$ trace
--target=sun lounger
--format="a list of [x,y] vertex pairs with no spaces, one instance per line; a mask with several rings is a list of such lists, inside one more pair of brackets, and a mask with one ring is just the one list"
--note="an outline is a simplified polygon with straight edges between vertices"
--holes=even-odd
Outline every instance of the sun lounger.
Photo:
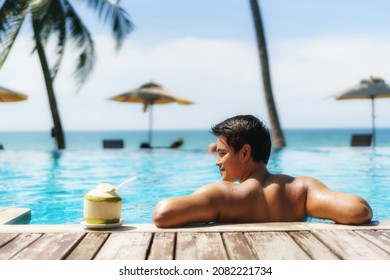
[[149,144],[151,143],[143,142],[141,143],[140,148],[145,148],[149,149],[152,148],[170,148],[175,149],[180,147],[184,144],[184,140],[183,138],[179,138],[179,139],[173,142],[170,146],[166,147],[157,146],[159,147],[153,147]]
[[372,136],[372,134],[353,134],[351,138],[351,146],[371,146]]
[[121,139],[115,139],[109,140],[105,139],[107,140],[103,140],[103,148],[123,148],[124,146],[124,141]]

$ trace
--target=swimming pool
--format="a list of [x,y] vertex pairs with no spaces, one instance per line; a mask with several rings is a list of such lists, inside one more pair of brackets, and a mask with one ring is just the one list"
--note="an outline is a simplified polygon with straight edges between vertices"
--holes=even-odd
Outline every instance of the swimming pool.
[[[0,207],[26,207],[32,210],[32,224],[65,224],[80,223],[83,218],[83,196],[102,181],[116,185],[128,178],[137,175],[138,179],[133,184],[118,191],[123,199],[122,217],[128,223],[152,223],[151,213],[156,203],[165,197],[188,194],[204,184],[220,180],[218,169],[214,164],[216,155],[211,155],[202,150],[181,150],[157,149],[151,150],[131,149],[109,150],[98,149],[94,150],[68,150],[60,152],[30,151],[11,151],[5,150],[0,152]],[[268,166],[271,172],[288,174],[293,176],[308,175],[318,178],[334,190],[355,193],[367,199],[373,208],[375,220],[390,220],[390,147],[372,148],[353,148],[347,147],[311,148],[285,148],[273,152]]]

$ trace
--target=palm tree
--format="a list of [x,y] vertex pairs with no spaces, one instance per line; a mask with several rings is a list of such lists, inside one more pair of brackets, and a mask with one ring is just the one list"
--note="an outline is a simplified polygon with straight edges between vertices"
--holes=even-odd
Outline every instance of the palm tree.
[[262,21],[260,12],[260,8],[257,0],[250,0],[251,9],[253,17],[256,33],[258,48],[260,59],[265,98],[270,121],[274,148],[278,148],[286,146],[282,130],[280,124],[273,96],[272,88],[271,83],[271,78],[269,69],[268,58],[266,43]]
[[[31,20],[35,44],[35,50],[38,54],[43,73],[54,125],[52,134],[56,139],[58,149],[65,149],[65,141],[56,100],[53,83],[59,68],[68,42],[72,41],[77,48],[77,63],[75,73],[75,77],[79,88],[87,78],[93,68],[95,60],[95,52],[94,43],[90,33],[72,6],[71,1],[65,0],[0,0],[1,5],[0,12],[0,70],[3,65],[10,51],[25,20]],[[100,19],[110,23],[113,37],[116,41],[116,49],[119,50],[126,36],[133,29],[133,25],[129,19],[127,14],[118,3],[120,1],[106,0],[84,0],[83,3],[96,12]],[[50,67],[45,50],[48,40],[54,38],[56,44],[53,62]]]

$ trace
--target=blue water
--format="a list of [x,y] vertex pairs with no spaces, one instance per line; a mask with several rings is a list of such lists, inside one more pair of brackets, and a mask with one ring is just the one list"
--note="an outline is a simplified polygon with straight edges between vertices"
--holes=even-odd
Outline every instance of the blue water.
[[[155,205],[160,199],[171,196],[189,194],[199,187],[207,183],[220,180],[218,169],[214,166],[215,156],[206,153],[207,145],[216,138],[207,131],[155,132],[155,145],[167,146],[179,137],[185,138],[185,145],[178,150],[164,149],[142,150],[137,148],[140,142],[144,141],[145,132],[93,132],[83,133],[77,132],[67,133],[68,148],[61,152],[54,152],[52,139],[44,133],[0,133],[0,142],[6,148],[0,152],[0,207],[26,207],[32,209],[32,224],[40,224],[81,223],[83,214],[83,196],[100,182],[104,181],[115,185],[130,177],[137,175],[139,179],[132,185],[118,191],[123,198],[122,218],[128,223],[151,223],[151,213]],[[390,220],[390,144],[390,130],[384,130],[378,134],[377,148],[349,148],[350,131],[337,130],[293,131],[285,131],[288,147],[273,152],[268,166],[271,172],[288,174],[293,176],[306,175],[318,178],[334,190],[355,193],[367,199],[373,208],[375,220]],[[102,149],[100,141],[105,138],[125,138],[125,148],[120,150]]]
[[[283,131],[288,147],[348,147],[350,143],[351,134],[366,133],[371,133],[371,129],[287,129]],[[92,131],[88,132],[74,131],[65,131],[65,136],[66,146],[68,150],[91,149],[97,149],[102,148],[102,139],[123,139],[126,148],[138,148],[141,142],[147,141],[147,131]],[[50,151],[56,148],[54,139],[50,136],[50,132],[0,132],[0,143],[8,150],[43,150]],[[184,138],[185,142],[181,149],[205,149],[211,141],[215,141],[215,138],[209,130],[168,130],[166,131],[154,131],[153,136],[153,146],[168,146],[173,142],[179,138]],[[381,147],[386,146],[390,146],[390,128],[385,129],[381,128],[376,130],[376,146]]]

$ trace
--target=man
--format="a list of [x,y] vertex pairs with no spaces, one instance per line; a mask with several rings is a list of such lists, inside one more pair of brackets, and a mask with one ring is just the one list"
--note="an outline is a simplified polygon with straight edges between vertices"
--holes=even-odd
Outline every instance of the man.
[[219,168],[223,181],[206,185],[187,196],[173,197],[160,201],[155,208],[152,217],[157,227],[180,227],[188,224],[208,222],[235,223],[285,222],[304,221],[308,216],[333,220],[337,223],[355,225],[369,222],[372,218],[372,210],[368,203],[360,197],[353,194],[334,192],[317,179],[305,176],[293,177],[281,174],[271,174],[266,168],[271,150],[271,142],[269,132],[262,122],[250,115],[240,115],[223,121],[212,128],[213,133],[218,137],[217,146],[217,157],[216,164]]

